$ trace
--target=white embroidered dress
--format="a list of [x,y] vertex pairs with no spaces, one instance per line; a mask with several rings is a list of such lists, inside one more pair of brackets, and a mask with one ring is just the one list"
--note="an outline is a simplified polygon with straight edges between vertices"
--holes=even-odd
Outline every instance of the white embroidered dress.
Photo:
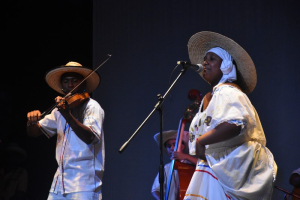
[[194,173],[184,199],[187,200],[198,200],[202,199],[211,200],[221,200],[226,199],[237,200],[264,200],[271,199],[273,184],[277,171],[277,166],[270,151],[265,147],[266,143],[265,135],[258,116],[255,109],[246,95],[238,89],[230,85],[222,85],[214,89],[212,98],[207,108],[201,112],[203,101],[200,106],[199,111],[194,117],[190,126],[190,137],[189,146],[191,155],[195,155],[196,145],[196,138],[213,129],[221,123],[226,122],[241,126],[241,131],[239,135],[228,140],[210,145],[206,145],[206,154],[207,162],[199,159]]

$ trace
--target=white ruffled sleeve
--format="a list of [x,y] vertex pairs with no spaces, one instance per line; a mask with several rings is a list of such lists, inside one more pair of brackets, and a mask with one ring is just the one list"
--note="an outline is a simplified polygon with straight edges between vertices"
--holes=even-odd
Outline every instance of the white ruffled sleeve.
[[220,124],[224,122],[232,123],[237,125],[241,125],[242,129],[246,126],[256,126],[255,117],[255,112],[251,103],[247,96],[245,94],[235,87],[226,85],[227,86],[222,86],[216,89],[213,96],[209,106],[207,108],[207,115],[205,121],[208,129],[206,130],[208,131],[214,128]]

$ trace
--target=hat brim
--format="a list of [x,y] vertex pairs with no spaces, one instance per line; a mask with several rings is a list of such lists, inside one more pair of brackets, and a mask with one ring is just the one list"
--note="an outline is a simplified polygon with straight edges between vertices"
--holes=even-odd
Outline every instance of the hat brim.
[[[167,154],[168,152],[165,146],[165,142],[169,141],[167,140],[175,139],[176,141],[177,137],[177,130],[170,130],[166,131],[163,131],[162,139],[163,149]],[[186,131],[184,131],[182,139],[182,141],[185,146],[184,152],[187,153],[188,149],[189,133]],[[160,145],[160,132],[159,132],[154,135],[154,139],[159,147]]]
[[[63,94],[61,82],[61,76],[65,73],[69,72],[73,72],[81,74],[83,77],[87,77],[93,70],[84,67],[72,66],[61,66],[52,70],[47,73],[45,79],[47,83],[51,88],[60,93]],[[100,83],[100,78],[97,72],[93,72],[85,81],[86,81],[86,92],[89,93],[93,92],[99,85]]]
[[188,44],[188,51],[190,60],[192,64],[202,64],[206,52],[212,48],[216,47],[220,47],[229,52],[232,57],[236,63],[237,67],[237,83],[241,88],[244,93],[249,94],[253,91],[255,87],[257,82],[257,78],[256,69],[254,63],[249,55],[241,46],[231,39],[227,37],[217,33],[208,31],[203,31],[195,34],[189,39]]

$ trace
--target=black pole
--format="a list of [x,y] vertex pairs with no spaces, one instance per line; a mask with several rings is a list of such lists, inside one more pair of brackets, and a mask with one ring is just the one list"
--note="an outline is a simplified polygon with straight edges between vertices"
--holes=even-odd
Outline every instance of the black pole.
[[161,97],[157,104],[156,104],[154,108],[142,123],[136,130],[128,140],[123,144],[119,150],[119,153],[122,153],[126,147],[127,147],[129,143],[147,121],[157,109],[159,107],[163,104],[164,101],[166,96],[167,96],[178,80],[185,72],[186,70],[185,66],[184,68],[182,68],[180,73],[174,81],[166,92],[163,97]]
[[[160,106],[156,109],[159,111],[160,121],[160,145],[159,143],[160,149],[160,157],[159,174],[160,192],[160,199],[163,200],[164,198],[164,171],[163,154],[163,121],[163,108],[161,103]],[[163,100],[163,98],[159,93],[158,98],[158,100],[161,101]]]
[[183,67],[180,72],[180,73],[163,96],[162,97],[159,93],[157,96],[158,96],[158,102],[155,106],[154,108],[142,123],[132,135],[122,146],[119,150],[119,153],[122,153],[129,143],[142,127],[152,115],[155,111],[159,111],[160,119],[160,158],[159,173],[160,193],[160,199],[163,200],[164,198],[164,187],[163,189],[164,183],[164,172],[163,153],[162,134],[163,122],[162,105],[165,99],[165,98],[169,93],[181,76],[185,73],[186,69],[187,68]]

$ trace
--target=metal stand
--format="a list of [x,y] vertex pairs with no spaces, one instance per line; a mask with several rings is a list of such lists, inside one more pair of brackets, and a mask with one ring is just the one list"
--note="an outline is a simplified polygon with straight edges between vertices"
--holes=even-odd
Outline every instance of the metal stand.
[[[163,154],[163,142],[162,144],[163,139],[162,135],[163,119],[163,109],[162,105],[157,108],[158,112],[159,110],[160,122],[160,142],[159,146],[160,152],[160,157],[159,174],[160,192],[160,199],[163,200],[164,198],[164,171]],[[163,100],[162,99],[161,95],[158,95],[158,96],[159,101]]]
[[187,68],[183,67],[180,72],[180,73],[163,96],[159,95],[161,94],[156,95],[158,96],[158,102],[154,107],[154,108],[142,123],[132,135],[122,146],[119,150],[119,153],[122,153],[129,143],[142,127],[152,115],[155,111],[159,111],[160,119],[160,159],[159,172],[160,192],[160,199],[163,200],[164,198],[164,192],[163,188],[164,182],[164,173],[163,154],[162,134],[163,119],[162,116],[163,116],[162,111],[162,105],[166,97],[174,86],[178,80],[185,72]]

